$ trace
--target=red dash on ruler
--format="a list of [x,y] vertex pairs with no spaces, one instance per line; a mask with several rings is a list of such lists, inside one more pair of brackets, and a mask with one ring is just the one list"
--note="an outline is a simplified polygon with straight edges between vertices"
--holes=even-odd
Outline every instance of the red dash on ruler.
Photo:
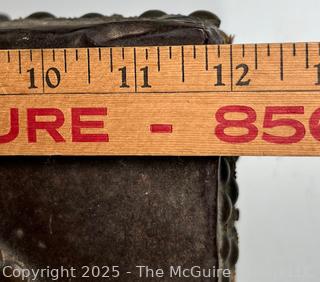
[[173,126],[170,124],[152,124],[151,123],[150,128],[151,133],[172,133],[173,130]]

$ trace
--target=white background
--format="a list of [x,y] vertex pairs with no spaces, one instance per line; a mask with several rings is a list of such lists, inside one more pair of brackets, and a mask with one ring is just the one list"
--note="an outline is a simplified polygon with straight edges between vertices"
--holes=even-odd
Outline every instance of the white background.
[[[239,224],[241,255],[238,267],[238,282],[299,282],[314,282],[319,281],[320,273],[319,260],[320,244],[320,193],[318,173],[320,158],[265,158],[244,157],[239,160],[238,171],[241,195],[239,205],[241,212],[241,220]],[[146,1],[132,0],[112,1],[90,0],[56,0],[52,1],[36,0],[1,0],[0,9],[13,17],[24,17],[35,11],[48,11],[59,16],[79,16],[88,12],[97,12],[109,15],[113,13],[119,13],[127,16],[138,15],[149,9],[160,9],[169,13],[188,14],[195,10],[204,9],[214,12],[222,18],[222,28],[229,33],[236,34],[235,43],[256,42],[302,41],[320,41],[320,1],[316,0],[295,1],[291,0],[267,0],[263,1],[253,0],[186,0],[182,1],[166,0],[150,0]]]

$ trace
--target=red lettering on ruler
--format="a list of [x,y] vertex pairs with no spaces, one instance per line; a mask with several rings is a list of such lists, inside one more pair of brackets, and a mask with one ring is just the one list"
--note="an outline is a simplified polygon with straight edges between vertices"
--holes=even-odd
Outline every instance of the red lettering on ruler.
[[[29,143],[37,143],[39,131],[45,131],[56,143],[61,142],[66,142],[65,138],[62,135],[59,130],[65,123],[65,116],[62,110],[55,108],[28,108],[26,111],[26,118],[27,122],[26,125],[27,139]],[[104,128],[104,122],[101,120],[81,120],[83,116],[107,116],[107,108],[71,108],[71,126],[72,142],[109,142],[109,135],[105,133],[87,133],[85,134],[80,131],[83,129],[95,129]],[[0,144],[8,143],[14,140],[18,137],[20,132],[19,113],[19,109],[15,108],[10,108],[10,120],[9,122],[10,126],[7,134],[0,135]],[[42,117],[42,121],[38,119]],[[52,120],[45,120],[50,119]]]
[[285,126],[290,127],[296,132],[290,136],[280,136],[274,135],[264,132],[262,136],[262,139],[270,143],[281,144],[286,144],[297,143],[301,141],[304,137],[306,133],[306,131],[303,123],[299,121],[292,118],[274,118],[275,115],[304,115],[304,106],[269,106],[266,107],[264,120],[263,127],[270,129],[277,127]]
[[85,134],[81,133],[81,129],[86,128],[104,128],[104,121],[82,121],[80,116],[91,116],[96,115],[107,116],[107,108],[72,108],[71,113],[72,111],[72,142],[108,142],[109,138],[108,134]]
[[0,144],[7,143],[8,143],[14,140],[19,134],[19,115],[18,110],[17,108],[13,108],[11,109],[10,110],[10,131],[6,134],[0,136]]
[[[66,142],[62,135],[57,131],[64,123],[64,115],[62,111],[58,109],[52,108],[32,108],[27,110],[28,135],[28,140],[31,144],[37,142],[37,130],[46,130],[55,142]],[[55,116],[55,121],[37,121],[38,116]]]
[[[216,136],[221,140],[225,142],[232,143],[246,143],[252,141],[257,137],[258,133],[258,128],[253,124],[256,120],[256,113],[254,109],[250,107],[246,106],[238,105],[230,105],[219,108],[215,115],[218,123],[216,127],[215,132]],[[225,131],[228,128],[233,128],[231,127],[238,128],[243,128],[247,129],[247,133],[245,134],[235,136],[233,135],[226,134]],[[246,115],[246,117],[242,119],[236,120],[230,119],[226,119],[225,116],[228,113],[242,113]]]
[[172,133],[173,131],[173,126],[170,124],[152,124],[151,123],[150,128],[151,133]]

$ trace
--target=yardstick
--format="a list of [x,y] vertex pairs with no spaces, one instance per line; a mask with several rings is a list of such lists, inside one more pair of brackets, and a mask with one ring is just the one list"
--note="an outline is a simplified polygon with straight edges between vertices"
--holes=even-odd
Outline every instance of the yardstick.
[[274,44],[256,44],[131,47],[25,50],[0,50],[0,155],[189,155],[301,155],[320,156],[320,43],[278,43]]

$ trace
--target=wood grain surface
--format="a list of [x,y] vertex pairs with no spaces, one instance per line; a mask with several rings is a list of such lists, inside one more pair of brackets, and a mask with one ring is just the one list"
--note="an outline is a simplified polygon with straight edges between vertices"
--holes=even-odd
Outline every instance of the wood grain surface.
[[7,155],[197,155],[201,156],[208,155],[301,155],[315,156],[320,155],[320,49],[319,43],[278,43],[267,44],[179,46],[71,49],[17,50],[0,51],[0,155]]

